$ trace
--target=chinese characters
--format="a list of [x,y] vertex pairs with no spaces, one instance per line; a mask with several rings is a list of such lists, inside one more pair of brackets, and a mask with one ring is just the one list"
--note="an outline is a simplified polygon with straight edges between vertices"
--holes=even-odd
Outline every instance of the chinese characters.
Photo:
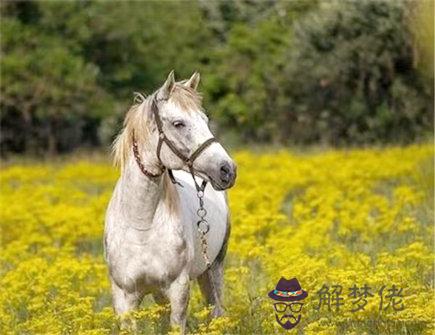
[[[350,298],[352,306],[350,310],[352,313],[364,310],[369,300],[375,297],[375,289],[365,284],[359,287],[355,284],[348,288],[346,294],[344,291],[342,286],[337,284],[329,286],[324,283],[318,292],[317,290],[318,304],[315,309],[320,310],[323,308],[329,311],[339,312],[342,307],[344,306],[345,298]],[[390,287],[383,285],[376,293],[379,297],[379,311],[402,311],[405,307],[403,301],[403,289],[393,285]]]

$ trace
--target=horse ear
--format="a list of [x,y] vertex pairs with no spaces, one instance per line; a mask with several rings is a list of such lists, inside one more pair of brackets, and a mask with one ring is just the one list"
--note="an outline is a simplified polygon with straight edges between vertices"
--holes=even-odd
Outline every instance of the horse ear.
[[169,99],[175,84],[175,80],[174,71],[173,69],[169,74],[165,82],[162,86],[159,91],[159,98],[161,99],[165,99],[165,100]]
[[189,87],[195,90],[196,90],[199,84],[200,80],[200,75],[199,73],[195,71],[191,77],[184,85]]

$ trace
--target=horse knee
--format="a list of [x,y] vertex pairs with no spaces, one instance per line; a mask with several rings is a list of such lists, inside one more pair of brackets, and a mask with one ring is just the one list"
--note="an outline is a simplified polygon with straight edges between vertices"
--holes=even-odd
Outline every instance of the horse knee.
[[128,292],[120,287],[112,280],[112,296],[114,309],[116,314],[119,315],[123,314],[137,308],[141,300],[141,295],[137,292]]

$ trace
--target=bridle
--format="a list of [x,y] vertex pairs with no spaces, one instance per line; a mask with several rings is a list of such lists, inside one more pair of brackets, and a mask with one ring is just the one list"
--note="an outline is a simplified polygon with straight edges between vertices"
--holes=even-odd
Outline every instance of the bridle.
[[193,166],[194,161],[199,157],[201,153],[213,143],[218,141],[214,137],[210,138],[204,142],[189,156],[185,156],[166,135],[163,130],[163,123],[160,117],[157,103],[161,101],[167,101],[167,99],[159,99],[155,96],[152,101],[151,108],[157,128],[159,136],[156,154],[158,159],[163,167],[162,172],[157,174],[154,174],[146,170],[142,162],[140,157],[137,143],[133,133],[133,151],[135,159],[142,173],[151,178],[155,178],[161,176],[167,168],[170,179],[171,179],[172,183],[182,186],[175,178],[171,169],[165,167],[160,156],[162,146],[164,142],[175,155],[181,159],[187,166],[194,181],[196,190],[203,192],[207,183],[204,179],[200,186],[195,179],[195,170]]
[[[204,191],[207,182],[204,180],[201,186],[197,183],[194,175],[194,171],[193,164],[196,158],[208,147],[213,143],[218,141],[213,137],[210,138],[204,142],[188,157],[181,153],[175,145],[165,134],[163,130],[163,124],[159,114],[157,103],[159,100],[155,97],[153,98],[151,108],[153,113],[159,135],[159,138],[157,148],[157,157],[163,166],[160,156],[161,149],[164,142],[169,147],[172,152],[182,160],[187,166],[191,174],[195,184],[197,191]],[[173,183],[176,182],[171,169],[168,170],[169,175]]]
[[[167,101],[167,99],[158,99],[155,95],[152,101],[151,108],[159,135],[159,137],[156,154],[158,159],[163,167],[162,172],[155,174],[147,171],[140,157],[137,143],[133,133],[133,151],[135,159],[139,167],[143,174],[150,178],[155,178],[162,175],[167,168],[168,174],[173,184],[177,184],[183,187],[182,184],[177,181],[174,176],[171,169],[165,167],[160,158],[160,154],[163,143],[165,143],[173,153],[183,161],[187,166],[193,179],[197,192],[197,196],[199,200],[199,208],[197,212],[199,219],[197,223],[198,229],[202,235],[202,238],[209,230],[209,225],[205,218],[207,212],[204,207],[203,196],[204,198],[204,191],[207,184],[206,180],[202,181],[201,185],[198,184],[195,177],[195,170],[193,166],[194,161],[199,157],[201,153],[213,143],[218,141],[214,137],[210,138],[204,142],[189,156],[184,155],[166,135],[163,130],[163,123],[159,114],[158,102],[163,101]],[[209,261],[205,260],[208,264],[209,267]]]

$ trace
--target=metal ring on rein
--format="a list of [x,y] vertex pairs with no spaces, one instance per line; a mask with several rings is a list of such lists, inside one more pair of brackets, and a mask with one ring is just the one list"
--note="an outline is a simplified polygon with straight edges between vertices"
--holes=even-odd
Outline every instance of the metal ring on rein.
[[[198,231],[202,234],[204,235],[207,234],[210,229],[210,227],[208,223],[205,219],[202,219],[197,222]],[[205,229],[202,228],[201,225],[204,225],[205,227]]]
[[207,214],[207,210],[205,208],[201,207],[197,210],[197,214],[200,218],[204,218]]

